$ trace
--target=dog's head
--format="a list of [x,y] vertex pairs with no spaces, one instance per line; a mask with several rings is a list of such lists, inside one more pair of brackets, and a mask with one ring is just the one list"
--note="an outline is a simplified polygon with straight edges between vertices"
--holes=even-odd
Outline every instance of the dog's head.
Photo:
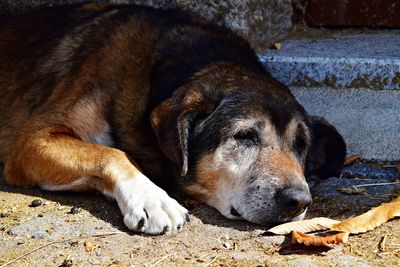
[[226,217],[232,219],[242,218],[252,222],[263,224],[301,219],[312,200],[305,178],[305,173],[326,176],[335,175],[341,168],[345,155],[345,145],[342,138],[334,128],[321,118],[309,117],[302,107],[293,97],[289,90],[270,78],[249,73],[239,68],[229,67],[218,71],[210,70],[198,73],[195,79],[178,89],[173,95],[158,106],[153,112],[151,118],[153,127],[161,148],[169,159],[173,161],[180,167],[184,188],[188,194],[202,200],[219,211]]

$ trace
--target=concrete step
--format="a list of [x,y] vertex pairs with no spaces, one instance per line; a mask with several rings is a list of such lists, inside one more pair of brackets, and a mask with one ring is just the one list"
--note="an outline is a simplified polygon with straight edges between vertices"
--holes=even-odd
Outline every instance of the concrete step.
[[384,89],[400,89],[400,31],[387,31],[389,32],[350,35],[326,37],[321,39],[293,39],[282,42],[280,50],[268,50],[260,57],[269,71],[279,80],[287,86],[308,87],[357,88]]
[[400,90],[387,90],[379,91],[364,89],[340,89],[324,87],[315,88],[295,87],[289,87],[296,98],[305,108],[309,114],[322,116],[335,126],[344,137],[348,148],[348,154],[361,154],[366,160],[375,160],[388,162],[400,160]]
[[365,159],[390,162],[400,160],[400,32],[391,31],[386,33],[348,35],[314,39],[295,39],[284,41],[280,50],[270,50],[260,57],[273,76],[289,87],[298,100],[310,114],[323,116],[330,122],[335,125],[344,137],[348,147],[348,154],[361,154]]

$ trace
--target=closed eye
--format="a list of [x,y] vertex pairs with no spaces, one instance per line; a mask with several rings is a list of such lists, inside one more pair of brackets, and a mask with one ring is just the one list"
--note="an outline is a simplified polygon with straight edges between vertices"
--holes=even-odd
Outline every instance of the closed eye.
[[256,145],[260,143],[260,139],[258,134],[256,131],[252,130],[243,130],[245,131],[240,131],[234,135],[234,139],[238,142],[242,144],[250,146],[251,145]]

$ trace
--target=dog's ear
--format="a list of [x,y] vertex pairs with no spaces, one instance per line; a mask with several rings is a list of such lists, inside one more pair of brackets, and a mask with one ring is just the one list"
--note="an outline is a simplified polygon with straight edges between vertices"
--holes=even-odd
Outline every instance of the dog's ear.
[[174,162],[181,168],[181,175],[185,176],[188,170],[188,141],[191,127],[193,127],[193,123],[200,117],[203,117],[212,112],[214,106],[210,100],[206,98],[199,88],[191,87],[182,87],[176,90],[172,96],[165,100],[152,111],[151,116],[151,123],[160,147],[165,155]]
[[322,179],[339,175],[344,163],[346,152],[346,146],[342,137],[334,127],[321,117],[311,116],[310,119],[310,123],[312,138],[312,143],[307,155],[306,161],[305,172],[306,178],[313,174]]

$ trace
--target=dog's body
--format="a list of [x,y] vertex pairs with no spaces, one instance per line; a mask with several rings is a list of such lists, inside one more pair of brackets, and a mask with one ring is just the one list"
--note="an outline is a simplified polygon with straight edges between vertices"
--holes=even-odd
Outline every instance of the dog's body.
[[37,185],[49,190],[77,190],[96,189],[116,199],[124,216],[124,222],[132,230],[155,234],[181,228],[186,219],[186,210],[146,177],[163,187],[175,187],[174,177],[185,192],[204,201],[217,209],[228,218],[242,218],[259,224],[296,219],[305,210],[311,199],[304,177],[304,171],[327,176],[336,174],[344,161],[345,144],[334,128],[321,119],[309,117],[287,89],[268,75],[247,42],[226,29],[209,24],[178,10],[163,11],[135,6],[111,6],[100,4],[84,4],[38,10],[17,16],[3,15],[0,19],[0,108],[0,162],[5,164],[5,178],[9,183],[22,186]]

